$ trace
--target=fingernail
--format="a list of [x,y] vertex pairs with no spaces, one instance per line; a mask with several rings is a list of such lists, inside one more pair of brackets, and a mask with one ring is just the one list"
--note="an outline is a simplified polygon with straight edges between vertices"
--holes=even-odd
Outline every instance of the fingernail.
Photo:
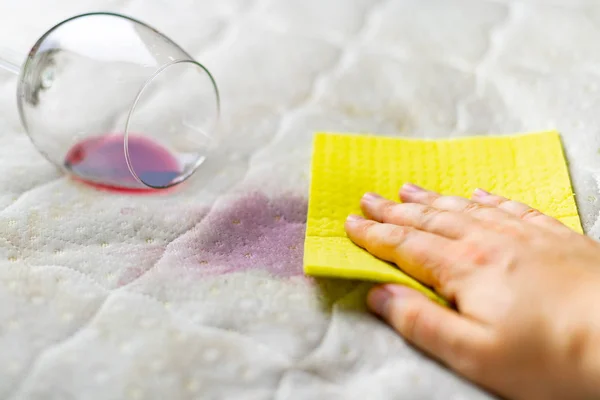
[[370,292],[368,298],[368,305],[375,313],[387,319],[389,312],[389,305],[391,300],[401,300],[406,298],[415,294],[415,291],[405,286],[396,284],[386,284],[373,288]]
[[369,192],[365,194],[364,193],[363,200],[368,202],[380,200],[382,199],[382,197],[375,193]]
[[392,293],[387,290],[382,286],[371,289],[368,295],[367,302],[370,309],[375,313],[379,315],[384,318],[386,318],[388,313],[388,304],[392,297]]
[[389,291],[394,297],[399,298],[404,298],[415,294],[415,291],[405,286],[397,284],[386,284],[388,285],[384,285],[385,290]]
[[350,222],[354,222],[363,220],[365,219],[361,216],[357,215],[350,215],[347,217],[347,221]]
[[403,185],[402,190],[403,191],[411,193],[416,193],[425,191],[426,190],[416,185],[410,183],[406,183],[408,184]]
[[473,195],[479,197],[483,197],[488,196],[492,193],[490,193],[482,189],[478,188],[474,190]]

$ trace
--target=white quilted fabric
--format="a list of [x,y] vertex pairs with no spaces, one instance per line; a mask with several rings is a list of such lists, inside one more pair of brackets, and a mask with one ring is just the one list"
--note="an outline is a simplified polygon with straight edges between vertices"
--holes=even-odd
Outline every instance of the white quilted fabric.
[[207,399],[486,399],[491,397],[416,352],[361,307],[366,285],[347,282],[318,282],[302,277],[301,263],[311,138],[313,130],[366,131],[396,135],[434,137],[556,129],[563,133],[584,225],[588,233],[599,236],[597,186],[600,169],[600,4],[593,0],[60,0],[0,0],[0,45],[25,52],[44,30],[61,19],[85,11],[108,10],[129,14],[156,26],[188,49],[215,74],[223,99],[223,129],[229,135],[225,149],[230,159],[213,160],[175,194],[145,197],[118,195],[96,191],[58,174],[32,147],[18,121],[15,99],[16,78],[0,72],[0,395],[1,399]]

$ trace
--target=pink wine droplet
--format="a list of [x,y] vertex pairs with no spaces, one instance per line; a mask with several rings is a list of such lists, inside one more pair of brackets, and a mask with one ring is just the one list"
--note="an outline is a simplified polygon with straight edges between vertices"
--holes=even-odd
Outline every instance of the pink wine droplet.
[[[65,159],[65,167],[71,171],[76,177],[92,185],[119,191],[144,190],[153,190],[137,181],[130,171],[126,161],[124,149],[124,137],[121,133],[88,138],[74,145],[68,153]],[[176,157],[161,145],[145,137],[130,134],[128,141],[129,156],[133,168],[141,180],[150,187],[164,187],[181,174],[181,167]]]

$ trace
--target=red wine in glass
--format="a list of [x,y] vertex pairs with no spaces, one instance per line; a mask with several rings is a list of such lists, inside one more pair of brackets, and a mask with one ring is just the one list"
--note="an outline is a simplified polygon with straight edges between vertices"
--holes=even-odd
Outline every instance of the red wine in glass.
[[129,134],[128,141],[129,156],[136,173],[147,186],[139,182],[133,175],[129,169],[126,161],[124,149],[124,134],[113,134],[88,138],[74,145],[67,154],[63,165],[81,180],[94,186],[116,191],[155,191],[150,187],[165,187],[183,172],[177,158],[161,145],[144,136]]

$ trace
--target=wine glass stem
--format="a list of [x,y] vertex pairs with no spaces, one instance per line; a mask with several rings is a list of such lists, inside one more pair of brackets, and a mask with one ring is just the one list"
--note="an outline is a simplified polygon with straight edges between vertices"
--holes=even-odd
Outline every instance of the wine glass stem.
[[21,63],[25,58],[21,58],[16,53],[9,49],[0,46],[0,69],[13,73],[15,75],[20,75],[21,67]]

